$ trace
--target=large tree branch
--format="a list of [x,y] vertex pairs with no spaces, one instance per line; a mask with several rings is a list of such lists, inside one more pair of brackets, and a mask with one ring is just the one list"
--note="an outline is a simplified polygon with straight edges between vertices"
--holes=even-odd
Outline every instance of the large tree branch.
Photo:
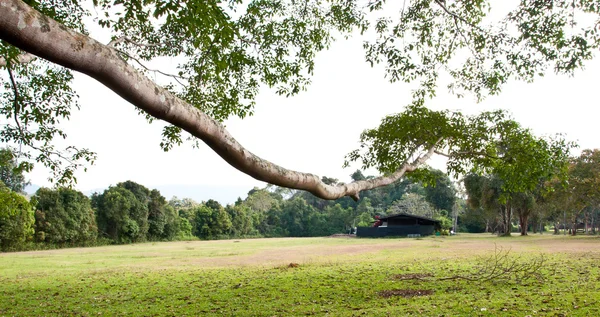
[[403,164],[399,170],[390,175],[336,186],[324,184],[317,175],[289,170],[254,155],[235,140],[223,126],[203,112],[175,96],[150,80],[122,59],[116,50],[89,37],[74,31],[43,15],[19,0],[0,0],[0,39],[28,52],[70,69],[84,73],[94,78],[134,105],[152,116],[180,127],[194,136],[202,140],[233,167],[259,180],[284,187],[306,190],[323,199],[336,199],[347,195],[357,200],[360,191],[390,184],[401,178],[405,173],[413,171],[433,155],[436,145],[432,146],[428,152],[413,162]]

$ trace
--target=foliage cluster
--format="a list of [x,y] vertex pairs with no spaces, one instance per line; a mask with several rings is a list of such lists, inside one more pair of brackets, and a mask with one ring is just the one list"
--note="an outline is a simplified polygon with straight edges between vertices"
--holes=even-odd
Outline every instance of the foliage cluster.
[[[598,177],[600,170],[600,151],[587,149],[578,156],[572,157],[565,161],[564,169],[562,173],[563,177],[549,177],[539,178],[532,190],[512,193],[508,193],[502,186],[507,180],[496,174],[479,175],[471,174],[465,177],[464,182],[468,197],[466,211],[462,218],[466,230],[473,232],[497,232],[505,234],[509,233],[516,228],[524,235],[529,231],[538,232],[546,230],[546,224],[551,224],[554,229],[554,233],[558,234],[561,229],[574,235],[578,232],[589,233],[596,233],[599,226],[600,211],[598,204],[600,195]],[[513,210],[518,217],[518,227],[514,227],[510,214]]]
[[[396,1],[375,0],[362,4],[355,1],[342,0],[270,1],[212,1],[183,5],[168,1],[148,0],[93,0],[91,6],[81,1],[11,1],[10,5],[41,13],[41,22],[53,19],[62,24],[60,29],[81,32],[88,42],[86,21],[98,25],[111,35],[111,42],[105,48],[143,73],[151,72],[145,64],[159,58],[170,57],[179,62],[175,70],[154,72],[166,76],[166,84],[154,86],[159,90],[164,88],[189,106],[197,108],[218,122],[233,116],[243,118],[253,113],[256,97],[261,86],[273,87],[279,95],[292,96],[307,88],[314,70],[316,53],[328,48],[335,39],[352,35],[364,36],[365,59],[372,65],[384,64],[388,80],[416,83],[409,118],[392,115],[384,121],[379,129],[368,130],[361,139],[366,147],[381,148],[380,152],[351,153],[350,160],[361,158],[365,165],[378,167],[383,174],[391,173],[417,150],[436,144],[457,149],[474,148],[489,135],[512,129],[509,122],[498,124],[498,113],[489,113],[477,118],[439,112],[427,112],[423,105],[443,86],[459,97],[471,92],[479,100],[498,93],[510,79],[532,81],[552,69],[559,73],[572,74],[594,56],[600,44],[597,24],[600,8],[596,1],[519,1],[502,11],[500,1],[481,0],[471,1],[416,0],[403,2],[401,9]],[[74,170],[97,158],[90,149],[71,146],[56,148],[54,138],[67,138],[59,123],[69,119],[73,108],[78,108],[77,94],[71,87],[76,60],[62,62],[63,67],[28,54],[27,50],[35,49],[38,56],[49,56],[50,44],[69,46],[67,39],[43,44],[48,32],[42,28],[38,43],[28,45],[18,32],[0,32],[0,69],[5,70],[0,77],[0,114],[8,120],[0,131],[0,141],[19,146],[19,156],[24,159],[22,168],[30,170],[36,161],[53,170],[52,179],[61,185],[74,180]],[[161,145],[165,151],[183,142],[184,123],[164,127]],[[461,161],[465,158],[454,151],[450,168],[464,170]],[[146,105],[138,104],[152,122],[151,114],[160,117]],[[518,191],[522,184],[504,183],[510,191]],[[406,130],[390,130],[389,125],[405,124]],[[523,145],[539,142],[525,135]],[[527,155],[536,155],[535,151],[520,151]],[[503,172],[518,173],[523,170],[510,169]],[[472,130],[474,135],[459,135]]]
[[[409,213],[440,219],[447,230],[453,222],[449,219],[456,197],[455,188],[448,176],[440,171],[432,171],[430,175],[435,175],[434,183],[427,186],[407,179],[399,183],[365,192],[359,203],[347,197],[333,201],[322,200],[307,192],[290,190],[272,186],[262,189],[254,188],[245,200],[240,199],[234,204],[223,206],[213,199],[200,203],[187,199],[172,198],[169,202],[157,191],[131,181],[126,181],[110,187],[101,193],[94,193],[90,199],[82,193],[72,189],[64,188],[53,189],[41,188],[31,198],[31,204],[21,195],[6,188],[3,193],[17,202],[3,204],[6,210],[0,231],[3,235],[4,250],[34,248],[91,245],[108,241],[119,244],[147,241],[159,241],[183,239],[216,239],[246,237],[294,237],[325,236],[338,233],[349,233],[355,226],[371,226],[375,216],[398,213]],[[354,180],[374,178],[357,171],[351,175]],[[338,179],[324,178],[328,183],[338,183]],[[32,245],[28,241],[38,243]]]

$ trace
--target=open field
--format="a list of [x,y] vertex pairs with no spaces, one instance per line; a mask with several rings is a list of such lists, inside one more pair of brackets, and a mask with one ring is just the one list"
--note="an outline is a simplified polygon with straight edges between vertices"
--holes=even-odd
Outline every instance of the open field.
[[[196,316],[200,315],[229,316],[297,316],[301,315],[360,316],[600,316],[600,237],[535,236],[503,238],[487,235],[462,235],[450,237],[433,237],[415,239],[294,238],[156,243],[47,251],[0,254],[0,316],[47,316],[52,315],[101,316]],[[542,259],[544,263],[535,266],[538,270],[521,279],[515,278],[520,272],[487,280],[468,280],[456,277],[473,277],[470,272],[510,250],[506,264],[531,264]]]

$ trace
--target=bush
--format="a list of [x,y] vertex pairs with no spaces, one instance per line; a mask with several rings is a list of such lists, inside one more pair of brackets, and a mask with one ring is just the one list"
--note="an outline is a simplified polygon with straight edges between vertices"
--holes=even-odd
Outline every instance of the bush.
[[0,190],[0,251],[17,251],[25,248],[25,243],[31,240],[33,236],[34,213],[31,204],[21,195],[11,191],[3,186]]

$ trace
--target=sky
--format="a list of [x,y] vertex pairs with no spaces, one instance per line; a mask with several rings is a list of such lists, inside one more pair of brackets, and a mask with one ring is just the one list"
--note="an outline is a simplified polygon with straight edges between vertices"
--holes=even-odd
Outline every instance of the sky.
[[[349,181],[349,175],[360,166],[343,169],[344,155],[358,147],[359,134],[365,129],[376,127],[385,115],[400,112],[411,100],[411,88],[404,83],[388,83],[381,67],[372,68],[365,62],[361,39],[338,40],[328,51],[321,52],[317,57],[314,76],[308,90],[290,98],[278,96],[268,88],[262,89],[256,101],[255,115],[242,120],[234,118],[225,123],[231,134],[250,151],[261,157],[286,168]],[[244,198],[247,192],[255,186],[264,187],[264,183],[255,180],[230,166],[204,144],[197,150],[187,143],[168,152],[163,152],[159,146],[163,124],[159,122],[151,124],[130,104],[94,80],[82,74],[75,74],[74,87],[80,96],[81,110],[74,112],[70,121],[63,124],[69,144],[86,147],[98,153],[97,162],[86,171],[78,171],[76,188],[87,193],[104,189],[119,182],[131,180],[151,188],[157,188],[169,199],[174,195],[192,198],[199,201],[214,198],[223,203],[231,203],[238,197]],[[515,119],[538,135],[565,133],[567,139],[578,142],[580,149],[600,147],[597,130],[599,109],[597,76],[600,72],[600,59],[586,63],[586,69],[577,71],[574,77],[550,74],[530,84],[514,81],[506,85],[499,96],[492,96],[477,104],[473,96],[459,99],[448,94],[441,84],[437,98],[428,102],[429,108],[459,110],[471,114],[486,110],[503,109],[510,111]],[[38,167],[28,176],[32,184],[50,187],[48,170]],[[432,167],[443,169],[443,160],[439,158],[431,160]],[[376,174],[375,170],[365,174]]]

